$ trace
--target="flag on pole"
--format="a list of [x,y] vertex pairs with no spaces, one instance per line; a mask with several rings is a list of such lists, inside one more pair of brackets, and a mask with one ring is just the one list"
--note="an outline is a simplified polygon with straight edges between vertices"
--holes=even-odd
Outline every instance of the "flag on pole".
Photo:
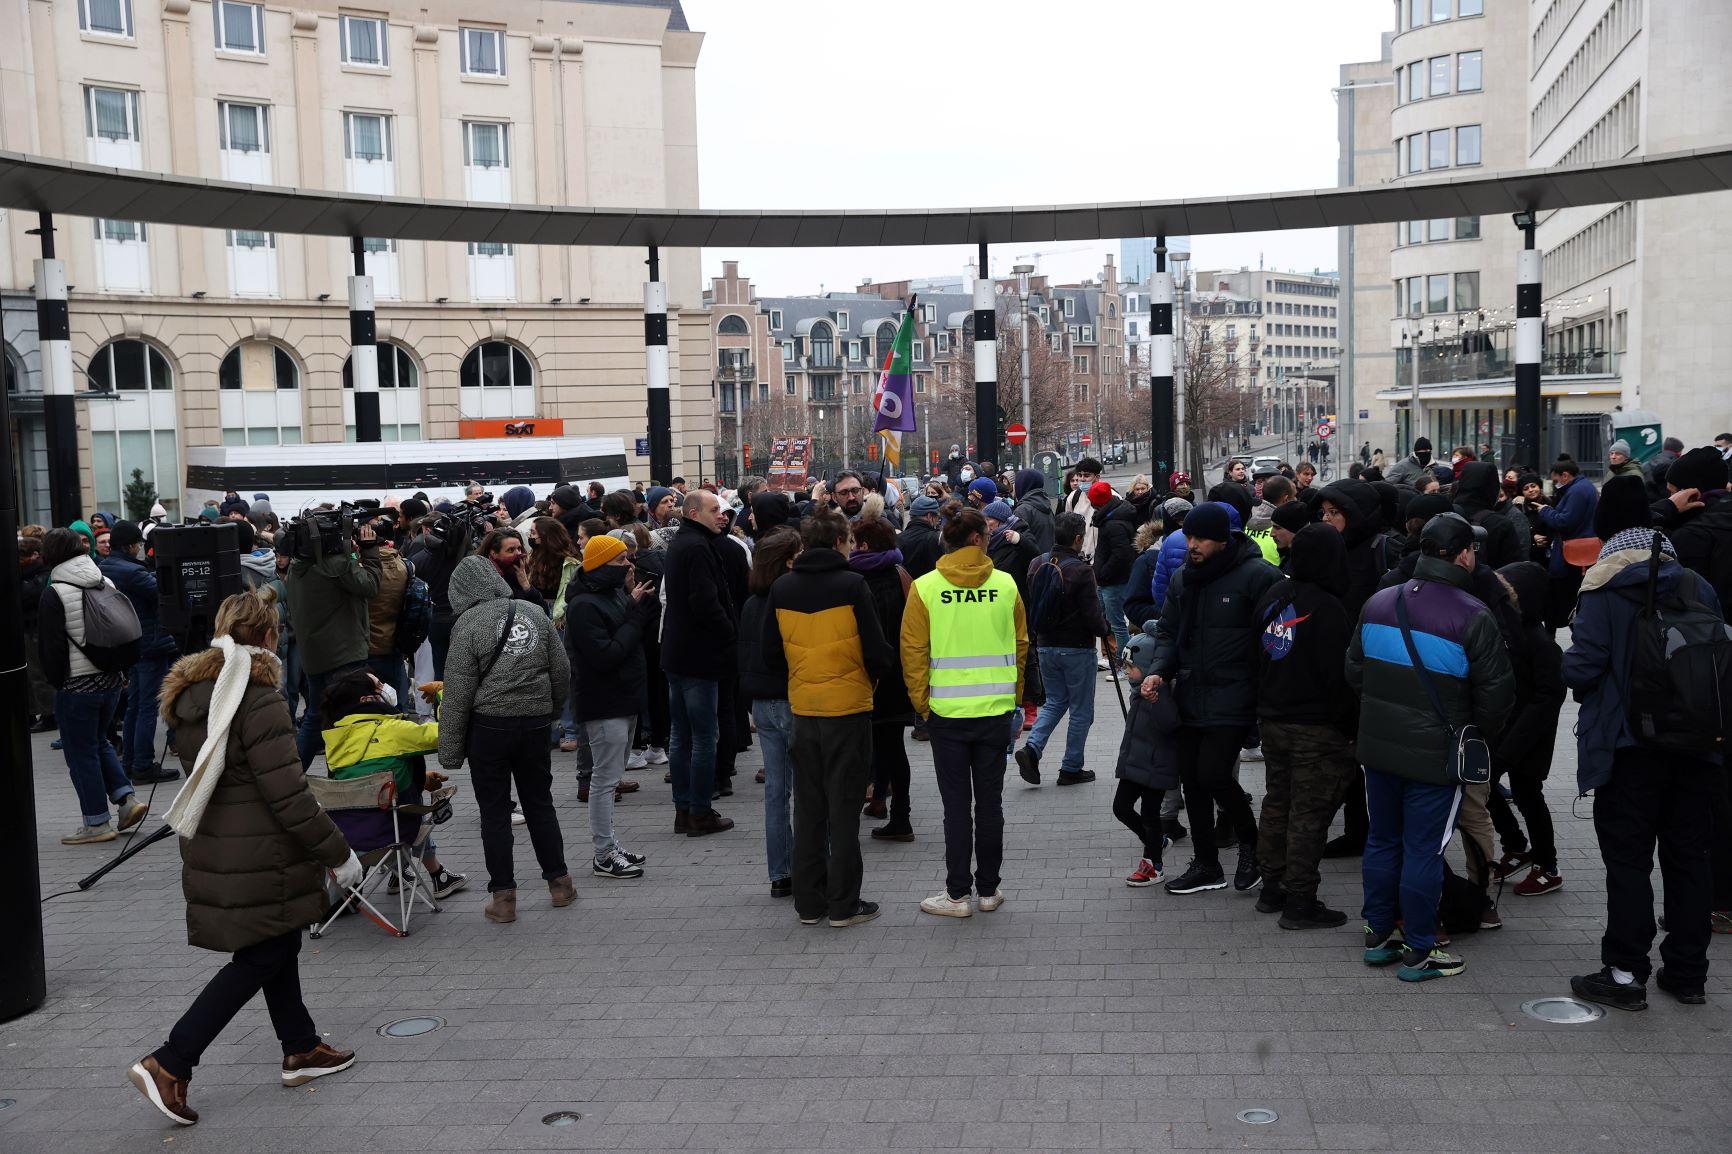
[[873,431],[883,437],[885,463],[892,468],[900,468],[900,448],[902,433],[915,431],[917,427],[913,403],[912,367],[913,311],[911,306],[904,314],[891,348],[886,354],[873,401],[875,416]]

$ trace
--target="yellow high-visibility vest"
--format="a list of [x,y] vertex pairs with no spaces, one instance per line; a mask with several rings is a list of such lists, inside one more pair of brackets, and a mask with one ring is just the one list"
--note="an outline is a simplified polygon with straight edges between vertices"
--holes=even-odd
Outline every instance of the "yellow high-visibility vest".
[[977,589],[951,584],[936,568],[912,583],[926,607],[929,620],[929,694],[931,711],[943,717],[989,717],[1007,713],[1014,709],[1017,685],[1015,611],[1018,593],[1012,577],[995,569]]

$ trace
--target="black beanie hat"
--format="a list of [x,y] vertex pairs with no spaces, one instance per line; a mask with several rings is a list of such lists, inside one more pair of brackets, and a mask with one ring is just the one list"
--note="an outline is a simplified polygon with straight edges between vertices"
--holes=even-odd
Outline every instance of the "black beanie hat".
[[1316,519],[1312,508],[1300,500],[1294,500],[1276,507],[1272,516],[1272,524],[1295,534]]
[[1594,518],[1594,536],[1606,541],[1626,529],[1651,527],[1652,521],[1645,483],[1640,476],[1623,475],[1611,478],[1602,488]]
[[1726,488],[1728,481],[1727,463],[1716,449],[1709,447],[1698,447],[1682,455],[1670,466],[1665,475],[1665,481],[1681,490],[1693,488],[1703,491]]

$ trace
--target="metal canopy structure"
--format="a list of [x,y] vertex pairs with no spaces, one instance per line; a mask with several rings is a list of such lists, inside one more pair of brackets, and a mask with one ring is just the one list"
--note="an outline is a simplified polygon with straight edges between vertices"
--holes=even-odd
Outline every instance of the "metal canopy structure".
[[242,183],[123,169],[0,151],[0,208],[191,227],[432,241],[636,247],[802,248],[1048,242],[1319,228],[1552,209],[1732,190],[1732,141],[1714,147],[1565,167],[1406,180],[1385,185],[1168,201],[918,210],[773,211],[649,210],[482,203],[368,195]]

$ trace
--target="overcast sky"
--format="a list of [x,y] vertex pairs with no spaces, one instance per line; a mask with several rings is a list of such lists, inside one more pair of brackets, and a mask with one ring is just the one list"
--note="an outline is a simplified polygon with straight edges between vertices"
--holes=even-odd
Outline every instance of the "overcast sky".
[[[1392,13],[1388,0],[1222,0],[1202,4],[1165,0],[880,0],[862,4],[807,0],[682,0],[691,27],[706,34],[698,69],[701,206],[716,209],[914,208],[1164,199],[1333,186],[1337,162],[1335,87],[1342,62],[1374,58]],[[737,259],[763,295],[789,295],[851,289],[861,280],[958,274],[973,255],[967,247],[704,251],[704,276],[718,275],[723,259]],[[1194,238],[1194,268],[1235,267],[1264,260],[1268,267],[1331,270],[1337,265],[1334,229]],[[1032,244],[1041,271],[1067,282],[1092,274],[1115,243]],[[992,251],[994,275],[1030,255],[1005,244]],[[981,92],[992,110],[983,123]]]

